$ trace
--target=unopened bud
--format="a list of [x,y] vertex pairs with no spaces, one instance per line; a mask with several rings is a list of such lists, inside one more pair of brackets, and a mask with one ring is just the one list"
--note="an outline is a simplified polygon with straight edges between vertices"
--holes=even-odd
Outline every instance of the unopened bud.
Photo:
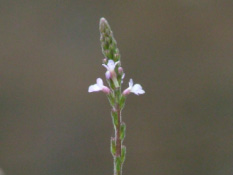
[[105,18],[101,18],[100,21],[99,28],[100,26],[100,31],[103,32],[104,32],[107,22]]
[[108,87],[104,86],[102,89],[102,90],[105,94],[109,94],[110,93],[110,89]]
[[121,67],[118,68],[118,73],[121,75],[123,72],[123,68]]
[[107,47],[110,47],[111,41],[112,40],[108,37],[106,37],[105,40],[105,44],[109,46]]
[[119,56],[119,54],[117,53],[113,55],[115,56],[113,57],[118,58]]
[[119,53],[115,53],[114,56],[114,60],[120,60],[120,54]]
[[116,113],[117,111],[118,110],[114,107],[113,109],[112,107],[112,112]]
[[110,51],[109,50],[105,50],[105,56],[108,57],[110,53]]
[[115,138],[113,137],[111,137],[111,142],[115,142]]
[[105,58],[102,60],[103,64],[107,64],[107,58]]
[[114,44],[110,44],[109,47],[110,50],[114,50],[115,49],[115,45]]

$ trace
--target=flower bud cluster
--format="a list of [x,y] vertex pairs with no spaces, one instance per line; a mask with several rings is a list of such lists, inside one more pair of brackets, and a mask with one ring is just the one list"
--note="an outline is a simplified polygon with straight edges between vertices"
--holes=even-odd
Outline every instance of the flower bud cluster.
[[113,35],[113,33],[106,19],[105,18],[101,18],[100,21],[100,39],[102,50],[103,55],[104,55],[109,61],[110,59],[116,62],[120,60],[120,56],[119,49],[117,47],[117,43]]

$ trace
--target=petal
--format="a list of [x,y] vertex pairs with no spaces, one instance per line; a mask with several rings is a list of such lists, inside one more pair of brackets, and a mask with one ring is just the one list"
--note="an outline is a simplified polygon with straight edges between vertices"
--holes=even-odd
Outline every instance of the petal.
[[116,61],[118,62],[115,62],[114,67],[118,64],[120,63],[120,61]]
[[121,81],[122,84],[123,82],[123,80],[125,76],[125,72],[122,76]]
[[103,87],[103,80],[101,78],[97,78],[96,83],[97,81],[97,85],[101,88]]
[[111,77],[111,73],[108,71],[105,73],[106,79],[110,79]]
[[108,87],[104,86],[103,85],[102,91],[107,94],[111,93],[110,92],[110,89]]
[[125,95],[125,96],[130,94],[131,90],[132,89],[128,88],[124,90],[122,94]]
[[137,90],[138,96],[140,94],[144,94],[146,92],[142,89],[138,91]]
[[114,61],[110,59],[110,61],[109,59],[107,65],[109,66],[110,65],[114,65]]
[[123,73],[122,78],[123,80],[125,77],[125,73]]
[[107,65],[103,64],[101,65],[103,66],[108,70],[109,69]]
[[132,87],[131,92],[137,95],[142,94],[146,93],[145,92],[142,88],[143,87],[139,84],[136,84]]
[[115,66],[115,64],[113,60],[109,60],[107,66],[108,66],[108,70],[114,70]]
[[131,78],[129,82],[129,87],[133,87],[133,80]]
[[93,85],[89,86],[88,92],[91,93],[89,92],[94,92],[101,91],[103,89],[101,88],[96,84]]

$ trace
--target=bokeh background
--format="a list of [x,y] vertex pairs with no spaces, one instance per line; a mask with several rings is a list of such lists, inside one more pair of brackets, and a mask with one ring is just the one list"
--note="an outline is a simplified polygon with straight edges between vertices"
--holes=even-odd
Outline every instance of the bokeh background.
[[0,175],[107,175],[112,174],[112,157],[110,153],[110,137],[114,135],[110,113],[110,107],[104,93],[95,93],[89,94],[87,90],[89,85],[94,84],[97,77],[104,78],[105,68],[101,66],[103,56],[101,52],[98,27],[100,18],[105,17],[109,22],[114,32],[122,57],[122,63],[126,76],[123,87],[127,87],[129,78],[133,78],[136,83],[141,83],[147,94],[138,97],[132,94],[128,97],[126,107],[123,112],[123,119],[127,125],[127,136],[124,143],[127,147],[127,156],[123,171],[127,175],[233,175],[233,36],[233,1],[195,0],[155,0],[117,1],[47,0],[5,1],[1,0],[0,5],[0,147]]

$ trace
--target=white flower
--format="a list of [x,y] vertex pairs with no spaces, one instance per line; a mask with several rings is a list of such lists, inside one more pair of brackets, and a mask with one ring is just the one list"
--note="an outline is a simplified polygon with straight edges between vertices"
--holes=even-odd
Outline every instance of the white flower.
[[120,62],[119,61],[115,62],[112,60],[108,60],[107,66],[106,64],[102,64],[107,70],[107,72],[105,74],[107,79],[109,79],[113,77],[114,75],[115,77],[115,70],[114,70],[116,65]]
[[133,81],[131,78],[129,82],[129,87],[123,91],[123,95],[128,95],[129,93],[133,93],[137,95],[142,94],[146,93],[145,92],[142,88],[143,87],[139,84],[137,84],[133,85]]
[[120,87],[119,86],[116,76],[115,67],[118,63],[119,65],[119,61],[115,62],[112,60],[108,60],[107,66],[106,64],[102,64],[107,70],[105,74],[106,78],[109,79],[111,78],[116,88]]
[[102,91],[107,94],[111,93],[110,92],[110,89],[107,87],[103,85],[103,80],[101,78],[97,78],[96,83],[97,84],[91,85],[89,86],[88,90],[89,94],[91,92],[95,92]]

